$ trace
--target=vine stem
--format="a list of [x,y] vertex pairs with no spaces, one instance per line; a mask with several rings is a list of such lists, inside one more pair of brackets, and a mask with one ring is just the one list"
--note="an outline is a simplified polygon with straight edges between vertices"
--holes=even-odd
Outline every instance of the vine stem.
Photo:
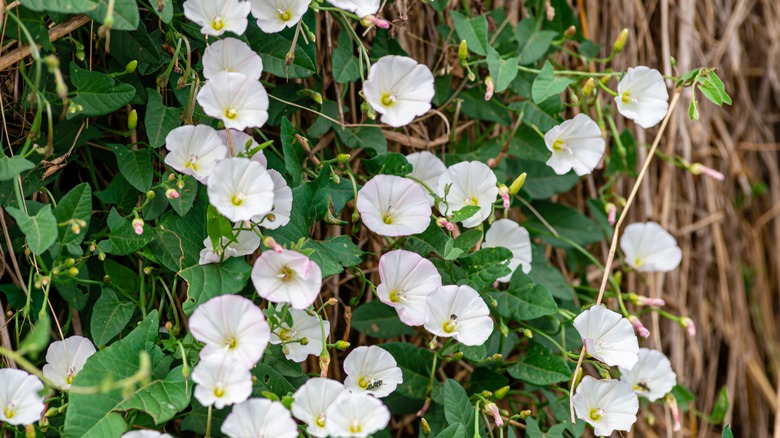
[[[675,91],[669,106],[667,113],[662,122],[657,134],[634,184],[625,206],[615,225],[608,255],[604,268],[604,272],[601,283],[598,296],[595,305],[601,304],[610,275],[612,265],[615,257],[619,234],[620,226],[622,225],[643,181],[656,150],[661,140],[681,94],[682,87],[678,87]],[[574,390],[576,385],[576,379],[581,369],[586,349],[583,347],[580,354],[577,365],[572,375],[569,392],[570,414],[572,423],[576,422],[573,401]]]

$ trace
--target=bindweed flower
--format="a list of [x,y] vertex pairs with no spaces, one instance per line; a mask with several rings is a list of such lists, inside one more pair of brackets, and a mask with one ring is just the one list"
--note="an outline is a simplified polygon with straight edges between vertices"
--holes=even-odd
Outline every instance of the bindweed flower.
[[260,82],[241,73],[223,71],[215,74],[209,79],[198,93],[197,100],[206,114],[223,122],[226,128],[241,130],[253,127],[262,127],[268,119],[268,112],[269,102],[266,90]]
[[378,399],[362,393],[348,393],[335,401],[326,412],[327,421],[326,428],[329,435],[340,437],[347,437],[364,438],[386,427],[390,420],[390,413],[386,406]]
[[254,80],[259,80],[263,71],[263,62],[259,55],[255,52],[244,42],[235,38],[226,38],[215,42],[206,48],[203,54],[202,60],[203,66],[203,74],[206,79],[210,79],[220,72],[234,72],[241,73]]
[[425,310],[427,296],[434,290],[442,285],[441,275],[431,261],[413,252],[402,250],[394,250],[381,256],[378,267],[380,279],[380,283],[377,287],[376,294],[382,302],[395,308],[401,321],[410,326],[419,326],[425,323]]
[[274,183],[274,197],[272,210],[267,214],[253,217],[252,221],[267,229],[275,229],[283,226],[289,223],[291,215],[293,198],[291,189],[287,184],[283,176],[278,171],[271,169],[267,169]]
[[305,361],[309,355],[319,356],[322,351],[323,339],[323,331],[327,337],[330,332],[330,322],[324,319],[321,327],[320,320],[317,316],[311,316],[305,310],[288,309],[292,322],[291,326],[284,321],[271,333],[271,344],[283,344],[282,350],[286,358],[299,363]]
[[195,339],[205,344],[200,353],[201,358],[212,356],[222,357],[247,369],[251,369],[261,358],[270,340],[270,328],[264,317],[262,310],[249,299],[236,295],[223,295],[211,299],[197,307],[189,319],[189,329]]
[[605,142],[601,135],[601,131],[597,124],[588,116],[582,113],[550,129],[544,136],[545,144],[552,154],[546,164],[551,167],[556,174],[562,175],[573,169],[578,176],[590,174],[600,161],[605,149]]
[[415,117],[425,114],[431,108],[431,104],[434,94],[434,78],[429,68],[411,58],[402,56],[384,56],[370,67],[367,79],[364,83],[363,90],[366,100],[375,111],[382,115],[381,121],[393,127],[400,127],[411,123]]
[[[467,206],[477,206],[481,209],[472,216],[462,221],[463,226],[470,228],[478,226],[491,214],[492,207],[498,196],[497,179],[492,170],[486,165],[477,161],[461,162],[449,167],[440,177],[437,192],[438,196],[446,200],[447,204],[439,203],[439,210],[443,213],[451,214]],[[445,197],[446,186],[450,186],[449,191]]]
[[46,359],[46,363],[42,370],[44,376],[51,381],[61,389],[68,389],[77,375],[83,368],[88,358],[93,355],[96,351],[95,347],[89,339],[79,336],[71,336],[61,341],[57,341],[50,344],[47,350]]
[[328,420],[326,414],[327,410],[338,400],[342,397],[348,396],[349,392],[344,385],[337,381],[328,379],[315,377],[310,379],[294,393],[293,397],[294,401],[291,408],[292,414],[298,419],[307,425],[306,432],[314,437],[323,438],[329,436],[326,428]]
[[440,177],[447,169],[442,160],[432,153],[427,151],[413,153],[406,156],[407,161],[411,164],[413,169],[409,175],[427,185],[426,194],[429,200],[429,205],[434,206],[434,199],[428,190],[435,193],[438,187],[438,182]]
[[401,177],[388,175],[376,175],[363,186],[358,193],[356,208],[359,212],[363,222],[370,230],[379,235],[392,237],[412,235],[420,233],[426,229],[430,221],[431,209],[424,189],[412,180]]
[[655,222],[629,224],[625,229],[621,237],[620,244],[627,264],[638,271],[643,272],[667,272],[675,269],[680,263],[682,259],[682,253],[673,236]]
[[664,117],[668,109],[668,92],[663,77],[659,71],[645,66],[639,66],[632,68],[628,68],[627,72],[618,85],[615,100],[618,111],[625,117],[634,121],[643,128],[649,128],[658,124]]
[[672,369],[669,359],[660,351],[641,348],[638,355],[638,361],[631,370],[620,367],[621,376],[620,380],[626,383],[640,396],[644,397],[652,402],[661,398],[671,391],[676,384],[676,375]]
[[240,363],[235,361],[231,358],[221,355],[212,355],[201,359],[192,371],[192,379],[195,384],[194,396],[202,406],[213,406],[219,409],[229,405],[242,402],[248,399],[252,392],[252,376],[249,370]]
[[213,173],[208,189],[209,202],[223,215],[228,219],[234,222],[249,220],[255,216],[267,214],[273,208],[274,188],[273,180],[267,170],[261,165],[246,158],[228,158],[218,163]]
[[227,156],[227,148],[218,136],[214,129],[206,125],[187,125],[173,129],[166,137],[166,148],[169,152],[164,159],[165,163],[181,173],[193,176],[201,182],[207,181],[208,177],[212,174],[217,164]]
[[258,295],[274,303],[290,303],[294,309],[304,309],[311,305],[319,294],[322,283],[322,276],[320,267],[306,256],[295,251],[285,249],[280,253],[273,251],[265,251],[256,261],[253,267],[251,278]]
[[598,380],[586,375],[577,387],[573,400],[573,404],[577,417],[594,427],[594,433],[598,436],[611,436],[614,430],[625,431],[630,431],[632,426],[636,421],[636,416],[639,407],[638,398],[629,385],[618,380]]
[[484,344],[493,330],[493,321],[489,315],[489,310],[486,304],[477,292],[468,285],[449,285],[440,287],[429,294],[426,304],[425,329],[435,335],[443,337],[453,337],[459,342],[465,345],[475,346]]
[[[259,150],[250,156],[248,156],[248,152],[259,148],[259,144],[249,135],[241,131],[234,129],[230,129],[230,135],[236,157],[237,156],[248,158],[259,163],[265,168],[267,168],[267,159],[262,150]],[[229,141],[227,137],[227,130],[216,131],[223,144],[228,145]]]
[[32,424],[39,420],[45,408],[40,392],[44,389],[43,383],[36,377],[29,374],[25,371],[11,368],[2,368],[0,372],[0,405],[0,422],[5,422],[11,425],[23,425]]
[[530,239],[528,231],[515,222],[509,219],[499,219],[494,222],[486,233],[482,246],[483,248],[502,247],[509,249],[513,255],[509,265],[511,273],[498,279],[499,282],[509,282],[513,273],[514,273],[518,266],[522,267],[523,272],[527,274],[531,271],[532,251]]
[[217,252],[214,251],[214,247],[209,236],[203,242],[204,247],[199,254],[199,264],[202,265],[214,263],[218,263],[232,257],[240,257],[254,253],[260,247],[261,239],[253,230],[241,229],[236,236],[236,241],[229,241],[227,237],[221,237],[221,244],[217,248]]
[[296,25],[307,10],[311,0],[250,0],[252,14],[257,20],[257,24],[264,33],[275,33]]
[[297,425],[286,408],[280,402],[257,398],[253,398],[233,406],[231,412],[226,418],[221,428],[222,432],[230,438],[264,437],[283,438],[298,438],[298,432]]
[[354,349],[346,358],[343,363],[344,370],[347,376],[344,384],[351,392],[363,392],[379,398],[385,397],[394,391],[399,384],[403,383],[402,371],[397,365],[396,361],[390,353],[378,346],[362,346]]
[[177,199],[181,196],[180,195],[177,190],[173,189],[174,188],[170,188],[166,190],[165,194],[166,198],[170,200]]
[[328,2],[334,6],[343,10],[354,13],[356,15],[361,18],[365,17],[369,15],[373,15],[378,12],[380,5],[380,0],[329,0]]
[[580,335],[588,354],[592,357],[611,366],[619,366],[630,370],[638,360],[638,342],[631,323],[621,315],[601,305],[596,305],[583,312],[576,317],[573,324]]
[[200,32],[205,35],[215,36],[219,36],[228,31],[238,35],[243,34],[248,24],[248,15],[250,11],[250,7],[248,3],[238,0],[186,0],[183,5],[185,17],[202,27]]
[[127,432],[122,435],[121,434],[121,438],[174,438],[171,435],[154,430],[149,430],[145,429],[143,430],[136,430]]
[[131,224],[136,235],[142,235],[144,231],[144,222],[142,218],[136,218],[132,220]]

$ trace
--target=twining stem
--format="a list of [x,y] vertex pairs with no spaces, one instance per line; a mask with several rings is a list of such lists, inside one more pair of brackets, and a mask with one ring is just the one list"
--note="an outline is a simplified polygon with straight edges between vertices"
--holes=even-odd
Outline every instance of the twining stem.
[[[618,242],[620,227],[626,218],[645,176],[670,119],[679,99],[682,88],[678,87],[675,91],[669,106],[667,113],[662,122],[641,169],[633,186],[624,208],[615,224],[612,238],[607,260],[604,266],[604,272],[601,283],[598,296],[595,305],[599,305],[602,301],[610,275],[611,269],[614,259]],[[574,424],[576,420],[573,403],[573,398],[576,380],[576,377],[580,371],[584,357],[586,349],[582,348],[577,365],[572,375],[571,383],[569,391],[570,411],[571,420]]]
[[211,427],[212,421],[212,412],[213,406],[209,404],[208,408],[207,417],[206,432],[205,436],[206,438],[210,438]]

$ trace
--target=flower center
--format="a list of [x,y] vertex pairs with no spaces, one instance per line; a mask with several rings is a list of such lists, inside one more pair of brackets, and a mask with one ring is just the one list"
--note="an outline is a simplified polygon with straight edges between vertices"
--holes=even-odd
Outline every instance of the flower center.
[[226,340],[225,345],[226,347],[227,345],[228,350],[233,350],[237,347],[238,343],[238,341],[237,339],[233,337],[230,337]]
[[393,214],[390,212],[388,212],[383,214],[383,221],[384,223],[389,225],[394,223],[394,221]]
[[403,290],[391,290],[389,294],[389,298],[391,302],[396,303],[398,303],[405,299],[404,292]]
[[277,277],[281,279],[284,282],[288,282],[294,279],[295,277],[295,271],[287,266],[283,266],[281,270],[280,269],[280,273]]
[[218,31],[224,28],[224,22],[221,16],[216,16],[213,20],[211,24],[213,29]]
[[218,383],[216,387],[214,388],[213,392],[215,397],[220,398],[222,398],[225,394],[225,389],[223,388],[221,383]]
[[362,426],[358,420],[353,420],[350,425],[350,432],[356,434],[361,432],[362,430]]
[[12,402],[3,408],[3,414],[5,415],[6,419],[12,419],[16,414],[15,408],[15,404]]
[[65,379],[66,384],[71,385],[74,380],[75,378],[76,377],[71,374],[68,374]]
[[296,334],[296,331],[292,330],[282,329],[280,329],[278,336],[283,341],[287,341],[293,339]]
[[234,107],[230,107],[225,110],[225,117],[226,117],[231,120],[235,119],[238,115],[238,110]]
[[396,96],[386,92],[381,94],[381,102],[383,106],[387,107],[391,106],[395,103],[397,99]]
[[187,161],[184,165],[185,168],[191,168],[195,171],[199,171],[198,157],[197,155],[193,155],[188,162]]
[[447,333],[454,333],[457,327],[457,316],[453,314],[453,315],[450,316],[450,320],[449,320],[442,324],[442,326],[443,330]]
[[237,207],[240,206],[244,203],[244,195],[240,193],[231,196],[231,204]]
[[596,421],[600,420],[603,416],[605,412],[603,408],[594,408],[590,410],[590,414],[589,415],[591,420]]
[[288,21],[292,18],[292,14],[289,10],[285,10],[277,9],[278,14],[279,18],[283,21]]
[[556,152],[560,152],[565,149],[565,143],[564,141],[560,139],[556,139],[553,144],[553,150]]
[[634,260],[634,264],[637,269],[643,265],[643,261],[640,257],[636,257]]
[[361,376],[358,381],[358,386],[363,389],[367,389],[371,384],[372,380],[368,378],[365,376]]
[[621,101],[626,104],[630,103],[632,100],[631,95],[629,91],[624,91],[621,96]]
[[478,206],[479,202],[479,201],[476,196],[470,196],[465,199],[465,204],[468,206]]
[[315,419],[315,423],[318,427],[323,428],[324,428],[326,424],[326,420],[324,414],[320,413]]

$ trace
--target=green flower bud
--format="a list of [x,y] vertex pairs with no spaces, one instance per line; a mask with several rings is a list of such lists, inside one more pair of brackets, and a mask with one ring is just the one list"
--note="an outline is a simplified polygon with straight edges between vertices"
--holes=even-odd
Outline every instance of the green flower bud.
[[128,117],[127,126],[129,131],[130,131],[134,130],[137,126],[138,120],[138,115],[136,110],[132,109],[129,114]]
[[589,78],[584,85],[582,91],[582,95],[585,96],[589,96],[593,91],[596,85],[594,80],[593,78]]
[[505,386],[493,392],[496,399],[500,400],[504,398],[508,393],[510,389],[510,386]]
[[466,40],[462,40],[460,43],[458,50],[458,58],[463,62],[465,62],[468,58],[468,46]]
[[128,62],[125,67],[125,72],[129,74],[131,74],[135,72],[137,68],[138,64],[138,60],[133,60],[129,62]]
[[623,29],[616,39],[613,45],[613,53],[618,54],[616,53],[621,53],[625,46],[629,33],[628,29]]
[[514,195],[518,193],[522,187],[527,177],[527,173],[524,172],[515,179],[509,187],[509,193],[510,195]]

